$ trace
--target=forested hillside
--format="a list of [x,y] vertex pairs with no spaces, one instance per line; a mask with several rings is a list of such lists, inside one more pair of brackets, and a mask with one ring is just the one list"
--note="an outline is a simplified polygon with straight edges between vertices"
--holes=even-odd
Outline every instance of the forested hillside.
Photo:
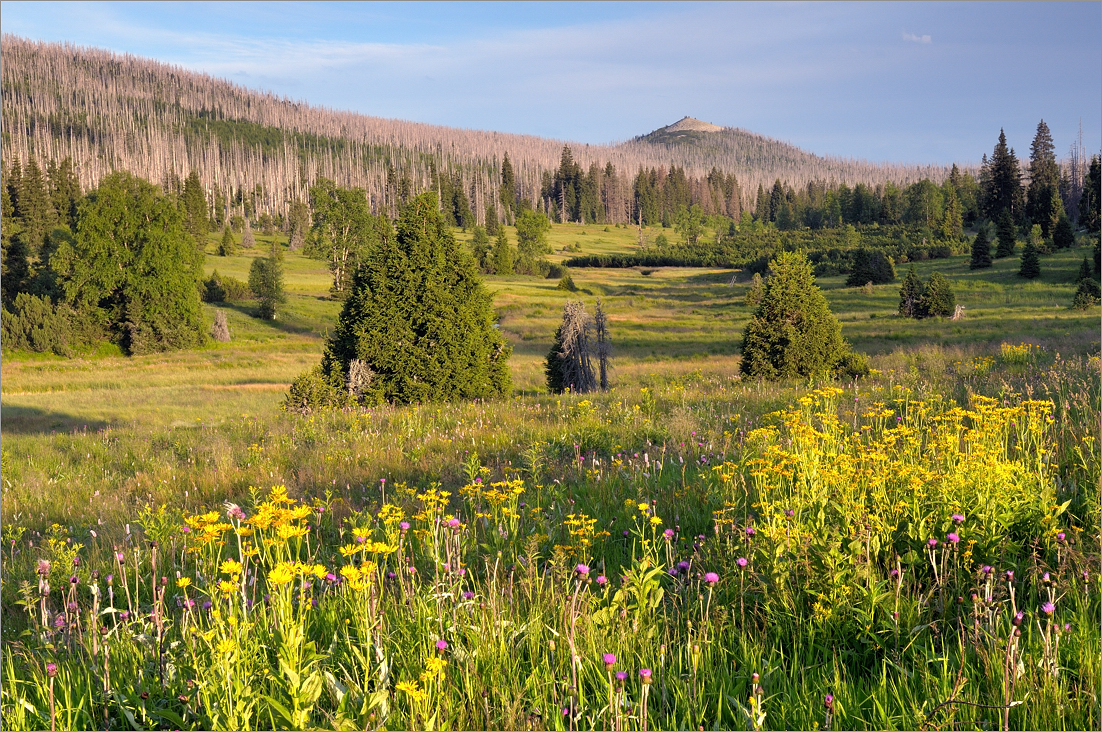
[[[591,204],[570,206],[551,178],[562,166],[564,141],[387,119],[311,106],[155,61],[93,49],[31,41],[8,35],[2,40],[3,134],[1,151],[6,161],[36,158],[42,167],[71,158],[82,190],[88,191],[114,170],[124,170],[171,189],[194,169],[217,216],[285,216],[292,201],[305,201],[309,186],[323,176],[345,187],[364,188],[373,211],[395,217],[398,204],[423,191],[434,189],[456,224],[485,223],[487,212],[510,221],[512,208],[523,199],[557,219],[624,222],[638,218],[635,184],[642,170],[654,181],[672,180],[682,201],[669,202],[671,215],[679,204],[699,203],[706,212],[733,216],[755,205],[755,190],[779,179],[798,189],[815,180],[875,185],[890,181],[901,185],[927,178],[940,182],[948,175],[948,168],[875,164],[813,155],[788,144],[736,129],[668,134],[676,125],[616,145],[570,144],[579,179],[575,191],[588,187]],[[501,184],[511,167],[513,185]]]

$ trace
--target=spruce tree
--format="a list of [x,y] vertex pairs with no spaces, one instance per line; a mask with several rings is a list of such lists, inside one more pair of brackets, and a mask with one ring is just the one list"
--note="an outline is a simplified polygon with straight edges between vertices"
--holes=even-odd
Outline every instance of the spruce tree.
[[[1102,158],[1096,155],[1091,158],[1090,164],[1079,203],[1079,223],[1092,233],[1099,234],[1100,220],[1100,199],[1102,199]],[[13,165],[13,175],[15,167]]]
[[286,297],[284,289],[282,254],[278,244],[273,243],[268,256],[263,258],[254,258],[251,265],[249,279],[249,289],[259,302],[258,317],[267,320],[275,319],[278,307],[286,302]]
[[359,363],[355,395],[366,403],[408,403],[506,396],[511,390],[508,362],[510,349],[496,327],[491,297],[479,279],[471,258],[463,256],[439,209],[434,193],[420,195],[405,207],[397,223],[397,234],[388,233],[370,250],[353,278],[353,283],[323,357],[321,378],[327,383],[348,383],[354,360]]
[[1022,254],[1019,275],[1028,279],[1034,279],[1040,275],[1040,258],[1038,249],[1031,238],[1026,244]]
[[485,208],[485,229],[488,236],[495,237],[500,226],[496,209],[491,201],[487,200]]
[[1085,309],[1098,304],[1102,293],[1102,287],[1097,279],[1090,277],[1079,281],[1076,293],[1073,300],[1073,306],[1077,309]]
[[1052,239],[1054,247],[1058,250],[1074,247],[1075,239],[1074,231],[1071,224],[1066,215],[1062,214],[1059,219],[1052,233]]
[[499,197],[503,207],[506,210],[507,214],[515,209],[517,192],[514,169],[507,152],[504,154],[501,169],[501,184],[499,192]]
[[29,257],[37,257],[43,249],[46,237],[56,222],[56,215],[49,194],[46,181],[33,155],[23,168],[19,183],[18,195],[15,201],[15,213],[19,220],[21,235]]
[[51,161],[47,173],[51,200],[53,208],[59,219],[59,223],[74,230],[76,226],[77,206],[81,198],[81,190],[71,157],[66,157],[60,164],[54,165]]
[[970,269],[974,270],[978,269],[991,267],[993,263],[990,244],[985,229],[981,227],[972,242],[971,253]]
[[543,256],[551,251],[545,236],[551,227],[547,217],[540,213],[531,211],[523,211],[517,216],[516,225],[518,241],[515,268],[517,272],[524,274],[541,275],[541,265],[545,260]]
[[1014,221],[1020,217],[1024,203],[1024,197],[1021,186],[1021,171],[1013,149],[1008,148],[1004,131],[1000,130],[1000,134],[991,159],[985,169],[984,180],[984,210],[988,218],[996,219],[1004,212],[1008,212]]
[[847,351],[839,323],[830,310],[825,298],[814,282],[811,266],[802,253],[781,252],[769,263],[772,273],[766,282],[762,300],[744,333],[740,369],[743,375],[754,378],[775,379],[830,374]]
[[234,256],[237,252],[237,245],[229,226],[224,229],[219,245],[218,252],[218,256]]
[[924,287],[919,309],[921,317],[948,317],[953,314],[956,303],[950,281],[939,272],[933,272]]
[[1090,261],[1084,256],[1075,282],[1078,283],[1085,279],[1093,279]]
[[512,247],[509,245],[505,229],[501,226],[496,237],[494,246],[492,250],[490,260],[492,272],[498,275],[506,275],[513,274],[514,268],[514,260]]
[[883,251],[861,248],[853,251],[853,266],[846,283],[849,287],[860,287],[870,282],[874,284],[884,284],[896,280],[896,273],[893,262]]
[[1016,229],[1009,211],[1004,210],[1000,213],[996,222],[996,231],[997,245],[995,257],[997,259],[1008,257],[1013,255],[1016,247]]
[[1054,143],[1048,125],[1041,119],[1031,146],[1029,173],[1030,179],[1026,199],[1026,212],[1033,223],[1041,226],[1043,238],[1051,237],[1055,225],[1063,211],[1061,198],[1059,194],[1059,167],[1056,160]]
[[185,219],[185,228],[194,238],[197,244],[202,248],[209,229],[209,212],[205,193],[197,172],[192,170],[185,181],[182,197],[182,202]]
[[900,291],[900,301],[898,311],[901,316],[911,318],[922,318],[922,300],[924,292],[924,286],[915,269],[913,263],[902,283]]
[[487,269],[490,246],[490,241],[486,229],[481,226],[475,226],[473,230],[472,240],[470,246],[472,256],[476,265],[483,270]]

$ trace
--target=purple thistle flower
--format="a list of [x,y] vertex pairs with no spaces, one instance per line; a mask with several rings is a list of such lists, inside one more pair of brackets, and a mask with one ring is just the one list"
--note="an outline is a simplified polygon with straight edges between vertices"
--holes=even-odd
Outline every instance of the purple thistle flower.
[[623,671],[618,671],[620,672],[616,672],[615,677],[620,684],[624,683],[628,676],[627,672]]
[[331,572],[326,574],[326,578],[328,582],[333,582],[337,581],[337,577],[333,572],[332,574]]
[[1058,533],[1056,537],[1059,543],[1064,543],[1066,539],[1066,533],[1062,531]]
[[590,569],[587,565],[579,563],[575,568],[575,572],[582,577],[588,576]]
[[1008,582],[1013,581],[1014,577],[1014,571],[1009,569],[1006,573],[1006,578]]
[[1024,611],[1018,611],[1014,617],[1012,623],[1015,627],[1020,626],[1024,619]]
[[470,591],[465,591],[462,595],[464,599],[469,600],[473,599],[474,597],[474,593]]
[[603,661],[607,670],[611,670],[617,661],[617,657],[611,653],[605,653],[603,656]]
[[895,568],[893,568],[890,572],[890,577],[895,578],[897,578],[900,574],[899,570]]
[[664,530],[663,535],[668,542],[673,539],[675,533],[673,529],[668,528]]
[[959,543],[960,539],[959,535],[954,532],[949,532],[946,537],[948,541],[955,545]]
[[409,530],[410,526],[409,522],[403,521],[399,523],[400,530],[404,533]]
[[460,527],[462,522],[457,518],[451,518],[447,523],[448,527],[455,529]]
[[440,639],[435,644],[436,648],[439,652],[443,652],[448,649],[448,644],[445,639]]
[[986,575],[990,575],[993,571],[993,567],[989,565],[986,565],[981,568],[982,573]]
[[741,568],[745,568],[748,564],[748,559],[744,557],[740,557],[736,560],[736,564]]
[[48,560],[40,559],[37,563],[37,573],[41,575],[45,575],[49,573],[50,569],[50,563]]
[[756,530],[752,527],[746,527],[745,532],[747,537],[750,538],[754,537],[756,534]]
[[667,571],[667,573],[671,576],[676,577],[678,574],[678,568],[675,566],[671,566]]
[[709,572],[704,575],[704,580],[707,584],[711,585],[715,585],[719,581],[719,577],[717,573]]
[[58,614],[55,619],[54,624],[55,628],[63,628],[66,624],[66,620],[64,615]]
[[1055,605],[1051,602],[1045,602],[1041,608],[1042,611],[1045,615],[1050,616],[1054,613],[1055,609]]
[[792,509],[785,509],[784,513],[786,517],[790,518],[794,517],[794,510]]
[[928,539],[927,544],[931,549],[937,546],[938,542],[937,539],[930,537],[932,538]]
[[652,673],[651,669],[647,668],[643,668],[639,670],[639,674],[644,684],[650,684],[651,682]]
[[678,569],[686,571],[690,568],[690,562],[683,560],[678,563]]
[[629,535],[629,531],[624,529],[622,533],[624,537],[628,537]]
[[1050,583],[1051,581],[1050,573],[1049,572],[1045,572],[1042,577],[1042,581],[1046,584]]
[[1070,622],[1064,624],[1063,629],[1065,632],[1069,632],[1071,630],[1071,626]]
[[596,583],[600,586],[606,585],[608,581],[604,575],[598,575],[596,579]]
[[824,698],[824,702],[825,706],[828,710],[833,710],[833,705],[834,699],[833,695],[828,693]]
[[952,519],[955,523],[959,524],[965,522],[965,515],[957,513],[952,515]]
[[56,663],[51,662],[47,664],[45,669],[47,676],[51,678],[56,677],[58,672],[58,668]]

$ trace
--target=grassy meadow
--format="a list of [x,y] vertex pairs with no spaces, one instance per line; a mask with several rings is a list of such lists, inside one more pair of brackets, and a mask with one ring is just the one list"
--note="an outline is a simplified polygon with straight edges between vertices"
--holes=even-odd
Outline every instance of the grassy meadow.
[[[861,290],[834,276],[818,280],[851,345],[872,357],[873,375],[857,382],[760,384],[737,378],[748,279],[736,271],[680,268],[571,271],[578,294],[532,277],[487,277],[501,328],[513,346],[514,397],[503,400],[294,415],[279,408],[290,380],[317,362],[338,313],[325,264],[286,253],[288,304],[273,323],[257,320],[249,302],[225,306],[234,340],[191,351],[129,358],[107,349],[75,359],[11,353],[0,367],[3,555],[0,590],[4,618],[0,723],[3,728],[372,729],[1090,729],[1100,725],[1099,444],[1099,309],[1070,309],[1084,247],[1042,257],[1042,278],[1028,283],[1017,276],[1017,256],[973,273],[965,256],[915,264],[922,278],[937,270],[951,278],[964,319],[912,321],[896,317],[899,283]],[[602,299],[614,338],[613,390],[595,395],[546,395],[541,369],[566,298]],[[577,254],[625,252],[639,240],[636,229],[555,224],[549,236],[555,262]],[[206,270],[246,280],[250,263],[271,242],[259,235],[256,251],[223,259],[209,243]]]

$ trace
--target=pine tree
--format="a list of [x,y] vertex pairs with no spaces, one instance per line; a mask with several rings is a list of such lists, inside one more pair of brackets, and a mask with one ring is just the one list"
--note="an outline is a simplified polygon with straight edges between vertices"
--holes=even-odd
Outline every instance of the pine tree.
[[991,267],[993,263],[990,244],[985,229],[981,227],[972,242],[971,253],[970,269],[974,270],[978,269]]
[[1019,275],[1027,279],[1034,279],[1040,275],[1040,258],[1038,249],[1031,238],[1026,244],[1022,254]]
[[1056,160],[1054,143],[1048,125],[1041,119],[1031,146],[1029,173],[1030,179],[1026,199],[1026,213],[1032,222],[1041,226],[1043,237],[1047,238],[1051,236],[1056,223],[1063,212],[1062,200],[1059,194],[1059,167]]
[[259,302],[258,317],[267,320],[275,319],[278,307],[286,302],[286,297],[284,289],[282,254],[278,244],[273,243],[268,256],[263,258],[254,258],[250,267],[249,284],[249,289]]
[[507,213],[515,210],[517,197],[517,190],[514,170],[507,151],[504,155],[501,167],[501,184],[499,192],[499,198]]
[[219,245],[218,252],[218,256],[234,256],[237,252],[237,245],[229,226],[224,229]]
[[485,270],[489,262],[490,241],[486,229],[480,226],[475,226],[473,230],[470,246],[472,256],[475,263],[479,268]]
[[925,288],[915,269],[913,263],[902,283],[900,291],[900,301],[898,311],[901,316],[911,318],[922,318],[922,302]]
[[1055,227],[1052,233],[1052,239],[1054,247],[1058,250],[1072,247],[1075,243],[1075,236],[1073,228],[1069,220],[1066,215],[1061,214]]
[[551,251],[546,239],[547,232],[551,229],[550,223],[544,215],[538,212],[523,211],[517,216],[516,225],[518,242],[515,268],[517,272],[524,274],[541,275],[541,263],[545,261],[544,256]]
[[210,214],[207,205],[206,194],[199,178],[197,171],[192,170],[185,180],[182,197],[182,205],[186,230],[192,235],[199,246],[203,247],[208,231]]
[[1100,199],[1102,199],[1102,157],[1092,156],[1079,204],[1079,223],[1092,233],[1099,234],[1100,220]]
[[47,235],[55,224],[56,216],[48,191],[46,181],[33,155],[25,165],[18,183],[19,189],[15,203],[15,214],[19,219],[22,239],[30,258],[37,257],[43,249]]
[[997,259],[1008,257],[1013,255],[1016,247],[1016,229],[1009,211],[1004,210],[1000,213],[996,222],[996,229],[997,247],[995,257]]
[[1025,201],[1021,186],[1021,173],[1018,161],[1012,149],[1008,148],[1004,131],[1000,130],[999,138],[986,170],[984,196],[984,211],[989,219],[998,219],[1004,211],[1009,213],[1014,221],[1020,216]]
[[353,284],[323,357],[321,377],[329,383],[348,383],[353,361],[361,361],[364,377],[357,380],[356,393],[365,403],[413,403],[457,399],[485,398],[508,394],[511,390],[508,360],[510,350],[497,328],[490,295],[479,280],[472,261],[462,254],[440,211],[434,194],[428,192],[413,199],[403,210],[398,221],[396,236],[388,232],[367,254],[353,279]]
[[963,232],[963,223],[960,202],[956,193],[956,189],[951,185],[945,185],[943,194],[944,208],[943,215],[939,231],[940,237],[943,241],[954,243],[961,239]]
[[49,185],[51,202],[54,210],[59,218],[59,223],[74,230],[76,226],[77,206],[81,198],[81,188],[75,172],[71,157],[67,157],[55,166],[52,161],[48,164],[47,177]]
[[847,351],[839,323],[831,312],[824,296],[815,284],[810,265],[802,253],[781,252],[770,263],[772,273],[766,283],[762,301],[744,332],[740,369],[743,375],[755,378],[775,379],[830,374]]
[[867,283],[884,284],[896,280],[896,273],[893,262],[883,251],[860,248],[853,251],[853,266],[850,274],[847,279],[846,286],[855,287],[863,286]]
[[1093,279],[1092,271],[1090,263],[1088,259],[1084,256],[1076,279],[1076,283],[1080,282],[1085,279]]
[[514,259],[512,247],[509,245],[505,228],[501,227],[498,232],[491,254],[490,260],[492,272],[498,275],[508,275],[513,274],[514,268]]
[[956,303],[950,281],[938,272],[933,272],[923,289],[923,294],[919,305],[920,317],[948,317],[953,314]]
[[500,226],[496,209],[491,201],[487,200],[485,208],[485,229],[487,234],[491,237],[495,237]]

